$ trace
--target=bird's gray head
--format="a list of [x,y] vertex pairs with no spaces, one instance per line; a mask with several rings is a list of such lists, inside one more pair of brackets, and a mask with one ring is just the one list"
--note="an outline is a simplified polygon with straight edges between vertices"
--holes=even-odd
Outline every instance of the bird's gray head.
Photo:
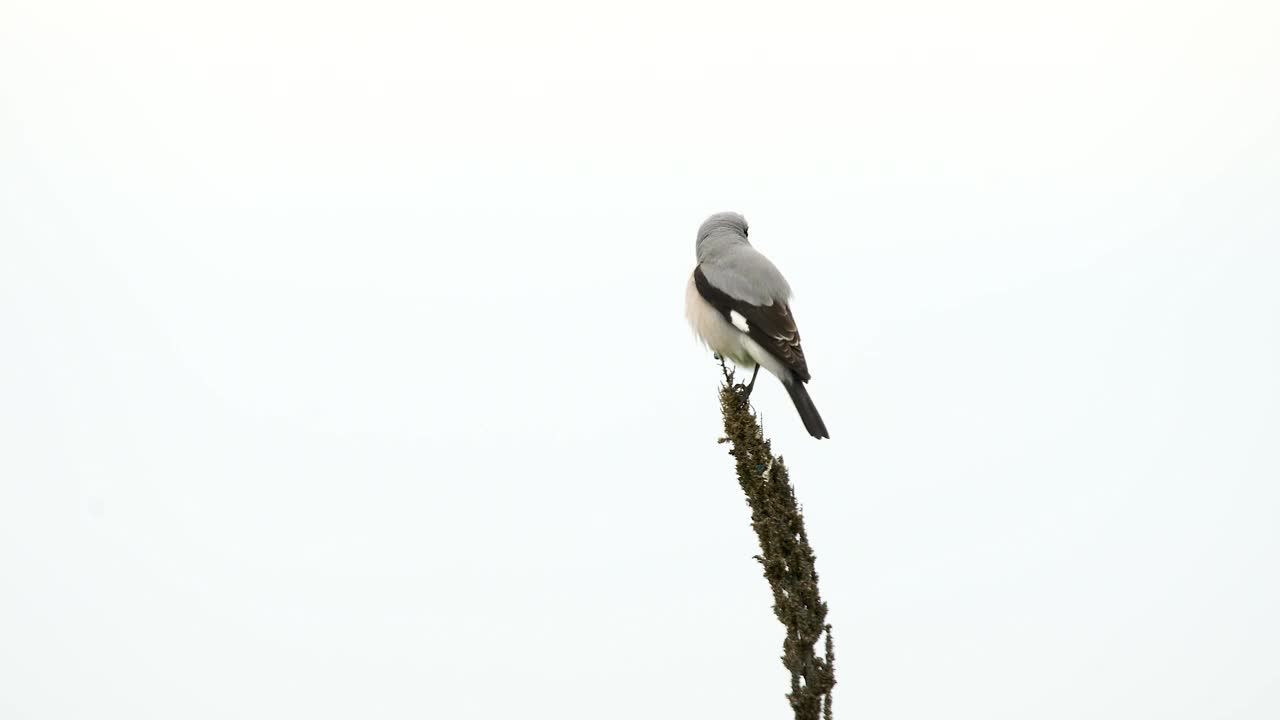
[[741,243],[749,244],[748,237],[748,223],[741,214],[734,212],[722,212],[711,215],[703,222],[699,229],[696,244],[696,249],[699,262],[706,260],[708,254],[719,251],[730,245]]

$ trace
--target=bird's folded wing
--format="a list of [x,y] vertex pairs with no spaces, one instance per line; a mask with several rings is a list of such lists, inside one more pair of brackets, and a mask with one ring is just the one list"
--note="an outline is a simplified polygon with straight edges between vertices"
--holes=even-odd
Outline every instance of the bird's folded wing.
[[728,321],[776,357],[797,375],[801,381],[808,382],[810,378],[796,325],[788,307],[785,302],[775,301],[768,305],[757,305],[735,298],[712,284],[699,266],[694,272],[695,286],[700,296],[719,312]]

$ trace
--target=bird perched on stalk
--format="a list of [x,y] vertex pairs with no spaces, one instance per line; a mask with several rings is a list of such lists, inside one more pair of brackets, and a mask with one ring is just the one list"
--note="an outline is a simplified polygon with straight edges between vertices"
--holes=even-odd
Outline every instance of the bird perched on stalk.
[[748,240],[748,226],[744,216],[733,212],[721,212],[708,217],[699,228],[696,243],[697,263],[686,288],[686,315],[697,336],[716,353],[743,368],[752,368],[752,379],[745,387],[744,395],[749,397],[761,365],[779,379],[787,390],[807,431],[815,438],[830,438],[829,433],[805,387],[810,377],[796,325],[788,304],[792,294],[789,284],[769,259],[755,249]]

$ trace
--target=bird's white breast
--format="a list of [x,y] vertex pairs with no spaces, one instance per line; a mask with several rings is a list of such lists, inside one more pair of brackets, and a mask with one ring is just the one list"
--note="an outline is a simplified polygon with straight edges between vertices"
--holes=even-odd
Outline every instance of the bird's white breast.
[[698,293],[692,274],[686,288],[686,316],[696,335],[712,350],[742,366],[753,367],[756,363],[743,340],[750,340],[741,331],[730,323]]

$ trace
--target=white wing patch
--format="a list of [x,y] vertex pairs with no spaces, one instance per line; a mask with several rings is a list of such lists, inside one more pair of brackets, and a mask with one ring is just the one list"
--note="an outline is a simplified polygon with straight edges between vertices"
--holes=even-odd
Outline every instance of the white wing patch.
[[730,319],[733,325],[739,330],[744,333],[750,333],[750,328],[746,318],[735,310],[730,312]]

